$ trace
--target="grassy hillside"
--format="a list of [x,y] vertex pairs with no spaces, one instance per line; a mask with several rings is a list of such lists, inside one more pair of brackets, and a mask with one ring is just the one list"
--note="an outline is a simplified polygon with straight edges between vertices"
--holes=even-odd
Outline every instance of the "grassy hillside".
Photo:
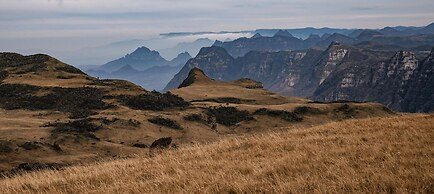
[[171,136],[173,146],[201,143],[210,143],[230,136],[268,132],[309,127],[352,118],[357,119],[375,117],[389,117],[397,114],[377,103],[355,103],[351,102],[329,103],[313,102],[307,99],[280,96],[261,88],[262,84],[252,80],[244,79],[231,82],[223,82],[210,79],[200,70],[192,71],[184,87],[172,91],[166,94],[148,91],[127,81],[117,80],[102,80],[89,76],[77,69],[47,55],[24,56],[13,53],[0,53],[0,174],[12,174],[22,170],[30,171],[43,168],[76,165],[98,161],[133,157],[148,152],[154,141]]
[[208,145],[188,146],[149,155],[138,158],[121,160],[92,165],[71,167],[61,171],[48,171],[36,172],[8,179],[0,180],[0,193],[170,193],[249,193],[253,192],[276,193],[426,193],[434,193],[434,115],[408,115],[385,118],[353,119],[330,123],[309,128],[292,129],[285,132],[273,132],[267,134],[227,138]]

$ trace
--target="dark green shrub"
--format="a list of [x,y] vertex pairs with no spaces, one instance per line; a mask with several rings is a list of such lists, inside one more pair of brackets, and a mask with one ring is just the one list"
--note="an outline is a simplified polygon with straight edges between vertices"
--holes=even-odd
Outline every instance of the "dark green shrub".
[[181,98],[177,96],[170,93],[170,92],[163,94],[154,91],[150,93],[134,96],[129,96],[125,95],[117,97],[120,102],[125,105],[131,108],[141,110],[148,110],[161,111],[166,109],[175,108],[184,108],[190,105],[189,104],[189,103],[185,101]]
[[82,120],[69,121],[71,122],[63,123],[52,123],[54,124],[49,123],[44,126],[45,127],[54,127],[53,132],[52,130],[53,133],[76,134],[93,139],[97,140],[101,140],[94,133],[102,128],[102,124],[98,125],[94,123],[93,124],[94,119],[80,119]]
[[98,125],[93,123],[93,119],[80,119],[82,120],[69,121],[71,122],[63,123],[56,123],[44,125],[47,127],[54,127],[54,132],[95,132],[102,128],[102,125]]
[[351,118],[355,116],[356,116],[357,112],[356,109],[347,104],[345,104],[333,110],[337,113],[343,114],[345,118]]
[[309,107],[307,106],[300,106],[302,107],[297,107],[294,109],[294,113],[299,114],[323,114],[323,111],[319,110],[321,109]]
[[182,127],[175,121],[167,118],[159,117],[155,117],[148,119],[148,121],[154,124],[163,126],[168,127],[173,129],[182,130]]
[[6,71],[0,71],[0,83],[5,79],[7,78],[8,74]]
[[208,102],[225,103],[239,104],[253,102],[256,100],[245,99],[242,99],[230,97],[224,97],[220,98],[213,98],[201,100],[196,100],[191,102]]
[[[0,107],[2,108],[11,110],[16,109],[43,110],[55,110],[70,113],[70,118],[84,118],[96,113],[92,110],[99,110],[112,107],[104,102],[103,103],[104,92],[96,88],[85,87],[77,88],[63,88],[57,87],[53,88],[49,88],[20,84],[2,84],[0,87]],[[39,91],[50,92],[46,95],[42,96],[35,95]]]
[[217,123],[227,126],[232,126],[242,121],[244,121],[253,120],[253,119],[247,111],[241,111],[234,107],[220,107],[216,108],[209,108],[207,114],[216,118]]
[[183,117],[184,119],[184,120],[196,122],[201,122],[205,120],[203,119],[201,114],[190,114],[188,115],[187,115]]
[[4,141],[0,141],[0,153],[9,153],[13,151],[12,146],[11,148],[11,143]]
[[267,115],[273,117],[279,117],[284,120],[291,122],[299,122],[303,120],[303,116],[300,115],[295,113],[282,110],[272,110],[264,108],[263,108],[256,110],[254,114],[259,115]]
[[24,148],[26,150],[33,150],[41,148],[41,147],[39,144],[38,146],[36,142],[26,142],[23,144],[18,146]]

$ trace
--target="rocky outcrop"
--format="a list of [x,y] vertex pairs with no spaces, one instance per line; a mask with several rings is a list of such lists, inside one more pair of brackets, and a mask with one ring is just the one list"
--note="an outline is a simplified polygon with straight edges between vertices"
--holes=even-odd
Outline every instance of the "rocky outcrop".
[[189,61],[183,68],[169,83],[165,89],[166,91],[177,88],[188,76],[190,69],[197,67],[201,69],[208,76],[213,79],[229,81],[243,78],[247,78],[261,82],[265,88],[271,89],[273,91],[284,91],[288,90],[287,83],[292,87],[299,87],[300,79],[305,72],[303,63],[304,64],[309,61],[307,58],[316,58],[320,53],[320,51],[314,50],[295,52],[286,51],[276,52],[269,52],[251,51],[243,57],[234,59],[222,48],[213,46],[215,47],[203,48],[197,57]]
[[196,67],[194,67],[189,73],[189,74],[185,80],[178,86],[178,88],[187,87],[193,84],[200,82],[202,83],[207,82],[211,82],[211,79],[208,78],[202,70]]
[[226,50],[220,47],[213,46],[211,47],[206,47],[202,48],[198,55],[194,58],[188,61],[184,66],[169,82],[163,90],[166,91],[177,88],[188,76],[191,69],[195,67],[199,67],[202,70],[211,78],[218,80],[227,80],[233,77],[231,73],[232,72],[229,65],[233,62],[234,58],[226,52]]
[[406,111],[413,112],[434,112],[434,47],[429,55],[424,61],[420,62],[415,72],[409,81],[408,88],[405,95],[403,104],[402,109]]
[[371,101],[383,103],[394,110],[409,112],[428,112],[433,110],[434,106],[432,99],[433,95],[432,89],[434,85],[432,75],[432,63],[429,56],[424,61],[420,62],[415,55],[416,54],[406,51],[400,51],[396,53],[390,58],[386,60],[382,60],[381,56],[365,51],[365,60],[359,61],[352,60],[348,61],[343,61],[331,76],[320,85],[313,95],[313,99],[324,101],[350,100],[355,101]]

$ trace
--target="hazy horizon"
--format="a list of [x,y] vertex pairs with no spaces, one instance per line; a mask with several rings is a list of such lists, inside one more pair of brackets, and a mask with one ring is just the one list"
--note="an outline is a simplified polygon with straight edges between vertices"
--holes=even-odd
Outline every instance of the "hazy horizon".
[[[56,0],[0,0],[0,51],[20,52],[24,54],[39,53],[48,53],[69,61],[76,56],[72,56],[70,52],[80,52],[85,49],[107,45],[116,42],[134,40],[144,40],[140,43],[153,49],[163,49],[185,41],[192,41],[198,38],[207,38],[223,40],[227,38],[233,39],[246,34],[237,34],[221,35],[212,37],[200,36],[179,37],[161,41],[160,33],[179,32],[198,32],[239,31],[261,29],[290,29],[307,27],[355,28],[382,28],[388,26],[426,26],[434,21],[434,14],[431,9],[434,5],[434,1],[428,0],[421,0],[416,3],[402,0],[394,1],[390,0],[380,1],[369,0],[361,2],[350,2],[342,0],[331,0],[326,2],[319,0],[310,1],[294,0],[287,1],[283,0],[250,0],[232,1],[166,0],[155,1],[147,0]],[[130,52],[135,48],[129,48],[121,51]],[[90,65],[101,61],[89,61]],[[126,53],[119,53],[120,57]]]

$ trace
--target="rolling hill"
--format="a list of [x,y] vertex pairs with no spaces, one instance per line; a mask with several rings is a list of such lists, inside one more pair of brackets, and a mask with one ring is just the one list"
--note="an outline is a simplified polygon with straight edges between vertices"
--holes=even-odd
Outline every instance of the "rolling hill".
[[374,117],[390,117],[398,114],[377,103],[357,103],[347,102],[321,103],[301,98],[281,96],[263,89],[261,83],[247,79],[225,82],[211,79],[200,70],[194,68],[180,88],[164,94],[148,91],[127,81],[98,79],[90,76],[73,67],[46,55],[23,56],[15,53],[0,53],[1,84],[0,89],[0,169],[7,174],[15,174],[21,171],[49,168],[55,168],[97,161],[134,157],[147,154],[155,141],[170,136],[170,146],[186,146],[190,144],[214,142],[228,136],[261,133],[269,131],[278,131],[288,128],[304,128],[341,120]]

